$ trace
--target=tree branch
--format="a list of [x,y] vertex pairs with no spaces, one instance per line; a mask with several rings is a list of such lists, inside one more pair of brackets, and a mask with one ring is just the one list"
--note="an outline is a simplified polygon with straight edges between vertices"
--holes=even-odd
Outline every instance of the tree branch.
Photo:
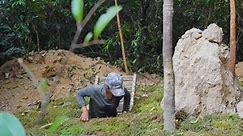
[[73,46],[75,50],[76,47],[77,48],[81,48],[86,47],[91,45],[100,44],[104,44],[105,42],[105,40],[94,40],[87,43],[84,43],[76,44]]
[[85,27],[85,26],[95,12],[98,8],[98,7],[102,6],[100,5],[106,1],[104,0],[99,0],[91,9],[88,13],[83,21],[80,25],[83,27]]
[[77,29],[73,39],[71,45],[69,49],[69,51],[73,52],[73,51],[75,48],[75,46],[78,40],[80,34],[82,30],[81,24],[80,26],[77,22]]
[[76,46],[81,44],[77,44],[79,36],[80,36],[80,34],[87,23],[98,8],[98,7],[102,6],[100,5],[106,1],[104,0],[99,0],[91,9],[86,16],[84,20],[80,23],[78,23],[76,24],[77,28],[76,32],[72,41],[71,45],[69,49],[69,51],[73,52],[75,48],[79,48]]

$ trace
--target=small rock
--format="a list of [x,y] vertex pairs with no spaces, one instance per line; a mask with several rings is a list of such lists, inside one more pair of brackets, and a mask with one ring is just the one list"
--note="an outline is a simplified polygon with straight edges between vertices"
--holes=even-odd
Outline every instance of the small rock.
[[142,97],[146,97],[147,99],[148,95],[149,94],[143,94]]
[[26,97],[24,97],[21,99],[27,100],[28,99],[27,95]]
[[53,95],[50,97],[52,101],[56,101],[55,96]]
[[34,51],[32,51],[28,54],[31,56],[35,55],[34,54]]
[[10,75],[10,73],[5,73],[5,78],[8,79]]
[[71,105],[73,103],[69,102],[64,102],[62,106],[63,108]]
[[23,112],[23,113],[20,114],[23,116],[27,115]]
[[241,119],[242,117],[243,119],[243,101],[240,101],[237,105],[237,112]]
[[33,105],[38,105],[40,102],[40,100],[36,101],[35,102],[34,100]]
[[21,75],[17,75],[15,76],[19,79],[23,79],[25,77]]
[[28,62],[32,62],[33,61],[33,57],[30,57],[30,55],[27,59]]
[[43,50],[38,53],[40,54],[46,54],[46,52],[47,51]]
[[5,105],[1,105],[0,108],[1,109],[5,107]]
[[72,89],[70,88],[67,90],[70,94],[72,91]]

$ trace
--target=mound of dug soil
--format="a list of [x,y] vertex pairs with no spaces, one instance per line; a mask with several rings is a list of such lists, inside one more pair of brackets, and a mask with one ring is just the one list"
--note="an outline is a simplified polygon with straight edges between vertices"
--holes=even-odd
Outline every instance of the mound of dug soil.
[[[49,90],[51,91],[52,95],[51,99],[54,100],[65,97],[69,95],[73,95],[77,88],[80,88],[88,86],[94,83],[95,75],[104,76],[111,72],[116,72],[124,74],[120,69],[109,64],[105,62],[99,58],[90,58],[76,55],[68,51],[62,50],[50,50],[48,51],[43,51],[39,53],[30,53],[25,57],[23,62],[34,75],[37,80],[40,80],[44,78],[48,78]],[[4,63],[0,68],[0,111],[6,111],[13,112],[26,110],[39,107],[40,102],[40,96],[33,82],[30,77],[17,61],[16,59]],[[148,85],[161,83],[161,79],[159,75],[146,73],[137,76],[137,84]]]
[[[73,93],[79,87],[84,87],[93,84],[96,75],[102,75],[104,76],[113,71],[123,74],[119,68],[110,65],[99,58],[94,59],[76,55],[70,52],[62,50],[51,50],[49,51],[43,51],[39,53],[30,53],[24,60],[24,64],[28,66],[29,70],[32,71],[38,81],[43,78],[47,78],[49,82],[49,90],[53,93],[52,99],[56,99],[64,97],[69,95]],[[38,101],[40,96],[33,84],[29,76],[22,68],[18,63],[16,59],[14,59],[6,63],[0,67],[0,111],[8,111],[12,112],[22,110],[23,108],[30,107],[38,105]]]

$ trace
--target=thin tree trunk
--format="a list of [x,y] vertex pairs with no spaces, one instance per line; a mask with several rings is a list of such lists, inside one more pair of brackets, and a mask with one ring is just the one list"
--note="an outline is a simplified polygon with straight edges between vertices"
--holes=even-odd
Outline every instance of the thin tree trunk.
[[173,50],[172,41],[172,29],[173,9],[173,0],[164,0],[163,9],[163,55],[164,75],[164,107],[164,130],[170,131],[171,132],[175,131],[175,95],[174,80],[174,75],[172,61],[172,54]]
[[235,5],[235,0],[230,0],[230,56],[228,66],[233,75],[235,76],[235,70],[236,54],[236,22],[235,18],[236,20]]

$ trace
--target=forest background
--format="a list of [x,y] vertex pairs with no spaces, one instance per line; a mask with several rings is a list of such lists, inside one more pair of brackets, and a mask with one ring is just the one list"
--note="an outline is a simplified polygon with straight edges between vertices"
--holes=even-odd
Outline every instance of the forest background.
[[[71,44],[72,39],[76,30],[76,25],[71,13],[70,1],[62,0],[0,0],[0,65],[13,57],[18,57],[22,56],[27,52],[54,49],[69,49]],[[162,58],[162,8],[163,0],[120,0],[119,3],[123,8],[120,13],[122,33],[123,33],[129,69],[138,72],[145,72],[162,74],[163,69]],[[190,28],[195,27],[203,30],[207,26],[211,23],[215,23],[224,29],[224,42],[229,43],[229,0],[175,0],[174,6],[173,35],[173,46],[175,46],[177,41],[184,32]],[[75,52],[90,57],[100,57],[118,66],[123,66],[120,48],[120,43],[117,25],[115,18],[103,32],[101,38],[106,40],[105,44],[101,45],[94,45],[82,48],[76,49]],[[237,20],[237,62],[243,60],[243,28],[243,1],[236,0]],[[106,1],[91,19],[81,35],[80,42],[83,38],[93,27],[100,14],[104,13],[107,7],[114,5],[114,1]],[[96,1],[94,0],[85,1],[85,15],[90,10]]]

